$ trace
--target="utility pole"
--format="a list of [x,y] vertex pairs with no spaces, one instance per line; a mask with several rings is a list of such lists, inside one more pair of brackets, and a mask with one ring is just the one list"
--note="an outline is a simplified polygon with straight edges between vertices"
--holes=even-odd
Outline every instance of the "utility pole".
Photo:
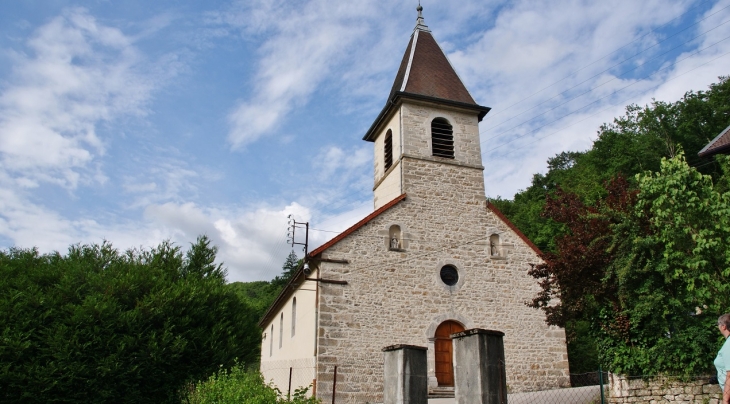
[[[308,260],[308,242],[309,222],[298,222],[294,219],[293,219],[291,213],[288,217],[288,224],[289,224],[287,236],[288,240],[288,244],[292,244],[292,248],[296,245],[303,245],[304,255],[304,261]],[[304,242],[297,242],[296,237],[297,229],[304,229]]]

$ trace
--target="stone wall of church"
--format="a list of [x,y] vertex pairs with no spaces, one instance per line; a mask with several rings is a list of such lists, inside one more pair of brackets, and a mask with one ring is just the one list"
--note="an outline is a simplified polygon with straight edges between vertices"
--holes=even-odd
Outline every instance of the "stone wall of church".
[[[409,101],[401,105],[400,116],[403,144],[403,157],[399,165],[402,175],[402,188],[407,197],[324,252],[321,258],[348,260],[347,264],[324,261],[317,263],[322,278],[347,281],[347,285],[320,283],[317,349],[317,395],[326,401],[331,400],[334,371],[337,365],[337,403],[382,403],[383,379],[383,347],[400,343],[428,347],[429,384],[436,386],[434,344],[433,339],[437,326],[447,320],[457,321],[465,327],[499,330],[505,333],[504,341],[508,390],[512,392],[532,391],[570,385],[564,330],[546,326],[543,312],[525,306],[540,290],[536,280],[526,274],[531,264],[540,262],[537,254],[496,215],[487,208],[477,118],[473,112],[444,107],[436,107]],[[438,117],[447,119],[453,127],[455,154],[453,159],[431,156],[431,121]],[[457,269],[460,280],[450,287],[441,280],[440,271],[447,264]],[[401,246],[394,250],[389,248],[389,239],[396,224],[400,228]]]
[[[538,262],[538,257],[514,232],[487,209],[485,199],[477,200],[469,190],[476,191],[480,188],[475,181],[481,174],[473,175],[474,179],[465,178],[463,168],[447,165],[434,169],[424,160],[405,161],[412,176],[437,176],[430,179],[442,185],[428,197],[425,190],[412,187],[413,194],[326,251],[322,257],[349,260],[349,264],[321,263],[321,276],[326,279],[347,280],[347,285],[320,284],[317,396],[330,400],[334,365],[338,367],[337,402],[377,402],[382,391],[383,359],[381,348],[395,344],[409,344],[429,347],[429,374],[434,385],[433,337],[436,327],[445,320],[456,320],[468,328],[485,328],[506,332],[504,337],[508,388],[512,393],[569,385],[567,355],[563,329],[545,326],[543,314],[524,305],[540,290],[535,280],[527,275],[529,264]],[[394,224],[401,226],[407,246],[403,251],[390,251],[387,247],[387,230]],[[460,281],[451,288],[441,281],[439,270],[448,263],[459,270]],[[491,234],[499,234],[503,256],[492,256],[488,240]],[[410,178],[411,184],[417,184],[418,178]]]

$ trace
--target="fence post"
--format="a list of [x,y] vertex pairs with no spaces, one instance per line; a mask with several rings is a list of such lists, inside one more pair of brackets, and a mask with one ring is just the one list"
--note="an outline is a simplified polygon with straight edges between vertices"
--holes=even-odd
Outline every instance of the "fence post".
[[454,370],[455,404],[500,404],[504,403],[502,395],[506,390],[506,369],[500,364],[505,362],[503,338],[504,332],[481,329],[471,329],[458,333],[452,334]]
[[601,404],[605,404],[604,388],[603,375],[602,369],[600,365],[599,366],[599,384],[600,388]]
[[383,404],[427,404],[428,396],[427,353],[427,348],[418,346],[400,344],[386,347],[382,349],[384,353],[384,371]]
[[334,369],[334,373],[332,391],[332,404],[335,404],[336,389],[337,373],[337,365],[335,365]]
[[288,387],[287,400],[290,400],[291,398],[291,392],[292,374],[292,367],[290,367],[289,372],[289,380]]

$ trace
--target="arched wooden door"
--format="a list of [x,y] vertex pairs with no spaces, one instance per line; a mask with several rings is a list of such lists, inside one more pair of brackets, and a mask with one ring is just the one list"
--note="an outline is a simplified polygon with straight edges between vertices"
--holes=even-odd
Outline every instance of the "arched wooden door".
[[435,335],[435,372],[438,383],[438,386],[454,386],[453,357],[453,347],[450,335],[459,332],[464,331],[464,327],[460,324],[454,321],[449,320],[440,324],[436,330]]

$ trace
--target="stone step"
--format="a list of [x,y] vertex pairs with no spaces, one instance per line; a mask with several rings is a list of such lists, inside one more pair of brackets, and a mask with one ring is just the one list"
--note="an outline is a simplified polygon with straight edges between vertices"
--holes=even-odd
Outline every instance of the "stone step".
[[434,388],[429,388],[428,397],[431,398],[455,398],[454,391],[454,387],[436,387]]

